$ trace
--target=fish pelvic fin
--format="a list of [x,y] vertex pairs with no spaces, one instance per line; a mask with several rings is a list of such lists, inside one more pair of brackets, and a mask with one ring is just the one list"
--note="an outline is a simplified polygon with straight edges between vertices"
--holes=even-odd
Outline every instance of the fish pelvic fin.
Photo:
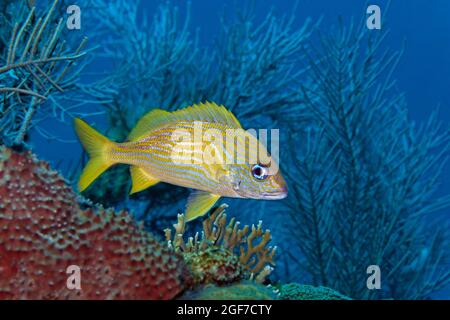
[[191,221],[206,214],[213,206],[217,202],[221,195],[212,194],[204,191],[194,190],[189,197],[185,211],[186,221]]
[[160,180],[154,177],[143,169],[137,166],[131,166],[130,169],[131,176],[132,182],[132,187],[130,193],[131,194],[141,191],[150,187],[158,183]]
[[116,144],[98,132],[81,119],[75,117],[74,122],[74,127],[79,139],[90,158],[83,170],[78,181],[78,190],[82,192],[99,176],[112,165],[116,163],[110,159],[109,152],[114,146]]

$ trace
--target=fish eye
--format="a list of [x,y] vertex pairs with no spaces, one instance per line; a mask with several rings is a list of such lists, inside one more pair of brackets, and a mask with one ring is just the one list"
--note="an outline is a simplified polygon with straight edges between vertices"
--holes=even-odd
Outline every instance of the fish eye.
[[259,164],[255,164],[252,168],[252,174],[255,179],[260,180],[265,180],[268,176],[268,171],[267,167],[264,166]]

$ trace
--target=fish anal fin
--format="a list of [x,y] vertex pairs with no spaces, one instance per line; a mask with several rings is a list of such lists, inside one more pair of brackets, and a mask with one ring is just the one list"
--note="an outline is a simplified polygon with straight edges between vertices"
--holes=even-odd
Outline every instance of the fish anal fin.
[[191,221],[197,218],[206,214],[213,206],[217,202],[221,195],[212,194],[204,191],[194,190],[189,197],[187,203],[185,215],[186,217],[186,221]]
[[132,187],[130,193],[131,194],[141,191],[150,187],[154,185],[159,182],[159,180],[155,178],[148,173],[143,169],[137,166],[132,166],[130,169],[131,176],[132,182]]

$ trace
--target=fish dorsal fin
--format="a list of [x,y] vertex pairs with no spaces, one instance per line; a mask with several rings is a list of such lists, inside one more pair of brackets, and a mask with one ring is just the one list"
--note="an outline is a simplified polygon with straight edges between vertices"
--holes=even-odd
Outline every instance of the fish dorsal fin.
[[227,125],[231,128],[242,128],[239,122],[232,112],[228,110],[222,105],[220,106],[213,102],[206,102],[193,105],[180,110],[175,111],[171,114],[179,121],[185,120],[198,121],[203,121],[217,123],[221,123]]
[[213,194],[203,191],[198,190],[194,190],[190,195],[187,202],[185,215],[186,217],[186,221],[191,221],[207,213],[220,197],[220,195]]
[[131,132],[128,137],[128,141],[135,141],[146,135],[151,131],[169,122],[171,118],[171,113],[167,111],[159,109],[154,109],[149,112],[142,117]]
[[201,121],[225,124],[231,128],[242,128],[236,117],[228,110],[224,106],[220,106],[212,102],[206,102],[197,104],[172,112],[164,111],[166,110],[156,109],[151,111],[146,114],[140,119],[135,127],[128,136],[128,141],[134,141],[138,140],[149,133],[150,131],[176,121]]
[[155,178],[148,173],[144,170],[143,169],[136,166],[131,166],[130,170],[132,182],[132,188],[129,194],[133,194],[142,190],[146,189],[159,182],[159,180]]

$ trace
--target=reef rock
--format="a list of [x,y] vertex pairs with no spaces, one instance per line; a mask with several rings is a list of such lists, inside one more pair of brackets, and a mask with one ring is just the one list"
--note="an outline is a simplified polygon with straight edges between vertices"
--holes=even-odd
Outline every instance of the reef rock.
[[350,300],[350,298],[341,294],[335,290],[325,287],[321,286],[317,287],[311,285],[307,285],[295,283],[288,283],[280,286],[278,290],[280,299],[285,300]]
[[218,286],[210,284],[198,290],[185,292],[184,299],[201,300],[276,300],[279,298],[276,292],[269,286],[258,283],[254,281],[245,280],[226,286]]
[[194,283],[197,285],[204,284],[215,284],[222,285],[240,281],[244,277],[245,273],[244,266],[239,262],[239,258],[231,252],[221,247],[209,247],[202,251],[183,253],[185,260],[191,271]]
[[[116,213],[99,207],[82,210],[77,201],[77,196],[58,173],[50,169],[47,163],[38,160],[29,152],[19,153],[0,146],[0,299],[170,299],[176,297],[189,285],[190,277],[182,257],[159,242],[150,234],[134,223],[133,219],[124,211]],[[70,265],[79,268],[81,290],[67,284],[72,274],[68,272]]]

